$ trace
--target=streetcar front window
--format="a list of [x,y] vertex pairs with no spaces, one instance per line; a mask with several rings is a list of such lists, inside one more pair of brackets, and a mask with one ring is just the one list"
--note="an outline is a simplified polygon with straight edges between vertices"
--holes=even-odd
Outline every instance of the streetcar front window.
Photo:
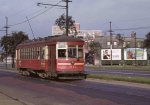
[[59,49],[58,52],[58,57],[61,58],[65,58],[66,56],[66,49]]
[[83,58],[83,46],[79,46],[78,49],[78,58]]
[[76,46],[68,46],[68,57],[71,58],[76,58],[77,56],[77,50]]
[[83,58],[84,56],[83,49],[83,45],[69,45],[65,48],[58,48],[58,58],[67,58],[65,59],[72,58]]

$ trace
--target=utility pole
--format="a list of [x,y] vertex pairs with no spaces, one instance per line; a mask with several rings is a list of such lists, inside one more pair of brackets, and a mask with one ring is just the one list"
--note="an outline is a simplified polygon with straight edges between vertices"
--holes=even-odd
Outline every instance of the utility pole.
[[112,40],[112,25],[111,27],[112,22],[110,20],[109,24],[110,22],[110,32],[109,30],[110,34],[110,44],[111,56],[111,67],[112,65],[112,49],[113,45]]
[[8,17],[5,17],[6,21],[6,26],[3,28],[6,28],[6,36],[8,36],[8,27],[9,29],[8,24]]
[[135,48],[135,66],[137,66],[136,59],[137,54],[136,53],[136,32],[133,32],[134,39],[135,41],[135,46],[134,44]]
[[66,2],[66,35],[68,36],[69,31],[69,27],[68,14],[68,3],[73,1],[65,0],[64,0],[62,1]]
[[66,12],[66,34],[68,37],[69,27],[68,14],[68,9],[69,5],[68,7],[69,2],[73,2],[69,0],[63,0],[61,1],[66,2],[66,6],[59,5],[55,4],[57,5],[51,4],[47,4],[41,3],[37,3],[38,6],[43,5],[48,5],[52,6],[63,7],[64,8],[65,6]]
[[[8,27],[9,29],[8,24],[8,17],[5,17],[6,21],[6,26],[3,28],[6,28],[5,32],[6,30],[6,38],[8,35]],[[8,51],[7,53],[8,48],[4,49],[6,50],[6,70],[7,68],[7,57],[8,53],[7,55]]]

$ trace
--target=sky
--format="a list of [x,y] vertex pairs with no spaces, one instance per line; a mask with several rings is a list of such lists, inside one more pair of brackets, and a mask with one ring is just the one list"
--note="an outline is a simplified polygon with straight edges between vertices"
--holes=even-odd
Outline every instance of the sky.
[[[69,15],[73,17],[74,20],[78,23],[80,23],[81,30],[101,30],[103,31],[101,32],[108,33],[110,25],[109,23],[111,20],[112,24],[112,29],[114,34],[118,34],[119,33],[125,36],[130,36],[131,32],[136,32],[137,36],[138,37],[145,38],[145,36],[149,31],[150,33],[150,0],[71,0],[73,1],[69,3]],[[37,6],[37,3],[45,3],[54,4],[65,5],[65,3],[60,0],[0,0],[0,30],[4,30],[4,28],[6,25],[6,17],[8,17],[8,23],[9,27],[8,32],[10,34],[13,32],[18,31],[22,31],[29,35],[30,39],[33,39],[33,35],[29,25],[30,22],[34,35],[34,37],[43,37],[50,36],[52,31],[52,27],[55,23],[55,20],[61,15],[65,13],[65,9],[60,7],[44,6]],[[5,35],[5,31],[0,31],[0,37],[4,35]],[[27,20],[27,19],[28,18],[29,20],[29,24]]]

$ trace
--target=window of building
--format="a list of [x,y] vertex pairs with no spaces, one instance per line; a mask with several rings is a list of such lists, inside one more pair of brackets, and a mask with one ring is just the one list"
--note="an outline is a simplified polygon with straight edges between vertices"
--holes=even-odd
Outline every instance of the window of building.
[[115,47],[117,44],[117,42],[114,42]]
[[126,47],[130,47],[131,46],[131,42],[129,40],[126,44]]
[[108,47],[110,44],[110,42],[107,42]]
[[123,42],[123,47],[126,47],[126,42]]
[[141,47],[142,43],[139,41],[138,43],[137,41],[137,46],[135,47]]

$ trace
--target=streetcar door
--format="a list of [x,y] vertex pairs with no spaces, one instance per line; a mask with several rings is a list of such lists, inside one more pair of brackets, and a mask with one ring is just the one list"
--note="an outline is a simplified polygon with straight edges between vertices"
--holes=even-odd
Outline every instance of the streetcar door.
[[56,69],[56,46],[54,45],[50,46],[49,47],[49,66],[50,72],[53,72],[54,73]]

